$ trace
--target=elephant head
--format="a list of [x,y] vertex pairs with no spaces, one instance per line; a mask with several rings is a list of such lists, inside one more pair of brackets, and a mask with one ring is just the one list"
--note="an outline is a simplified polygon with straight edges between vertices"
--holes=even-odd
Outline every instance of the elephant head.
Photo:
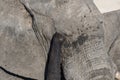
[[[104,28],[103,30],[104,24],[104,20],[102,15],[97,9],[91,0],[21,0],[21,1],[24,5],[30,14],[33,19],[33,24],[37,25],[33,25],[34,29],[44,51],[44,52],[46,56],[48,52],[49,54],[49,47],[52,37],[54,34],[56,32],[64,36],[64,40],[62,44],[60,49],[61,51],[59,57],[61,57],[61,61],[59,61],[62,65],[64,73],[66,80],[114,80],[114,73],[113,64],[107,53],[105,46],[104,39]],[[60,80],[58,79],[53,79],[54,75],[54,73],[52,79],[48,79],[51,80]],[[58,64],[56,60],[56,64],[54,64],[54,65]],[[53,56],[51,57],[55,57],[57,56]],[[57,51],[56,48],[55,51]]]

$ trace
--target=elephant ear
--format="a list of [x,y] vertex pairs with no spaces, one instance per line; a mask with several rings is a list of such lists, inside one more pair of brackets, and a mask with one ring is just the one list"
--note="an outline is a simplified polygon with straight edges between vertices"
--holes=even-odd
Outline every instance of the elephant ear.
[[119,17],[120,13],[120,10],[116,11],[110,12],[103,14],[105,21],[104,20],[105,25],[104,29],[105,33],[105,43],[107,52],[112,58],[114,54],[117,54],[117,52],[110,52],[113,51],[113,48],[118,49],[116,48],[118,47],[115,48],[115,46],[117,46],[119,47],[118,42],[117,44],[115,43],[119,40],[120,32],[120,22],[119,24],[120,20],[120,15]]
[[[120,22],[119,24],[120,20],[120,15],[119,17],[120,13],[120,10],[116,10],[118,11],[114,11],[106,13],[103,14],[104,18],[105,22],[104,20],[105,25],[104,29],[105,33],[105,44],[106,50],[108,54],[112,60],[114,67],[113,65],[114,71],[115,72],[117,71],[115,70],[120,71],[120,63],[119,65],[120,61],[119,63],[120,57],[119,59],[120,55],[120,45],[119,47],[120,40]],[[117,77],[119,77],[118,74]]]
[[120,32],[120,15],[119,17],[120,13],[120,10],[116,11],[108,12],[103,14],[104,18],[104,26],[105,24],[104,28],[105,34],[105,38],[106,50],[108,53],[109,55],[110,49],[110,45],[112,48],[112,44],[114,44],[114,43],[118,37]]
[[109,54],[113,61],[116,65],[117,66],[117,70],[120,71],[120,34],[117,39],[115,41],[110,50]]
[[[27,12],[23,5],[18,1],[20,0],[0,0],[0,36],[0,72],[0,79],[3,80],[13,80],[17,79],[17,78],[11,75],[7,74],[8,73],[13,73],[18,74],[22,76],[24,76],[41,80],[44,80],[44,72],[45,62],[45,57],[43,53],[45,53],[43,48],[46,48],[40,45],[39,44],[37,40],[34,32],[32,28],[33,24],[33,20],[29,13],[30,12]],[[40,37],[41,38],[41,42],[42,42],[42,38]],[[7,73],[5,72],[7,69]]]

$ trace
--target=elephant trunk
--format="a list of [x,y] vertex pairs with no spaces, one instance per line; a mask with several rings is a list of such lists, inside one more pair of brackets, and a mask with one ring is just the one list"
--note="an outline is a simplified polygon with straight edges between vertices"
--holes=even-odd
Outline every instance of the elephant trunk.
[[51,42],[51,45],[50,50],[48,56],[48,60],[47,61],[45,75],[45,80],[61,80],[61,62],[60,57],[61,49],[61,45],[64,39],[64,37],[58,33],[55,33]]

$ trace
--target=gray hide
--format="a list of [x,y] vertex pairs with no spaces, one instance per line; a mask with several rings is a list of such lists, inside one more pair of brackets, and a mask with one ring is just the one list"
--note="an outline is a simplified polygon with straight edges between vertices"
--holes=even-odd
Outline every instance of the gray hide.
[[[113,62],[118,66],[118,70],[120,70],[119,57],[116,56],[119,55],[119,39],[120,41],[119,35],[120,29],[119,31],[120,25],[119,21],[120,21],[119,11],[108,13],[102,15],[98,10],[91,0],[19,0],[1,0],[0,3],[0,56],[0,80],[25,80],[25,78],[29,78],[31,80],[44,80],[45,68],[50,47],[50,44],[53,36],[56,32],[63,36],[64,36],[65,40],[61,46],[61,52],[59,57],[61,58],[61,62],[66,80],[114,80],[114,75],[116,70]],[[12,76],[8,74],[5,70],[13,73],[19,75],[19,76]]]

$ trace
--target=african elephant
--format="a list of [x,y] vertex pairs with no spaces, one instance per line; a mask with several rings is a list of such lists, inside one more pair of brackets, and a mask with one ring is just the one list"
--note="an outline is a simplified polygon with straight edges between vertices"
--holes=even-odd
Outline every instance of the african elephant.
[[[48,46],[50,43],[50,39],[49,41],[48,38],[51,39],[51,37],[55,32],[59,33],[65,37],[65,39],[62,45],[61,49],[61,53],[60,58],[61,56],[61,62],[66,80],[110,80],[114,80],[114,76],[115,72],[114,65],[111,59],[107,53],[107,50],[105,46],[106,46],[104,41],[105,39],[104,28],[105,24],[104,17],[95,6],[91,0],[73,0],[75,1],[69,0],[44,0],[29,1],[21,0],[21,1],[28,11],[32,17],[34,21],[33,22],[39,31],[38,33],[36,32],[37,36],[39,32],[39,34],[38,38],[40,38],[43,36],[48,39],[44,39],[49,42],[48,44],[44,44],[48,51],[49,47]],[[47,35],[47,32],[47,31],[52,32],[54,33],[52,35]],[[50,19],[51,25],[46,25],[46,22],[47,24]],[[47,79],[50,80],[60,80],[55,78],[51,78],[53,79]],[[44,29],[46,26],[49,27],[49,31],[48,29],[46,30]],[[44,21],[44,17],[45,19],[46,21]],[[45,34],[46,34],[46,36],[44,36]],[[48,54],[46,53],[45,53],[46,55]]]
[[[6,0],[2,1],[1,2],[5,7],[0,6],[4,13],[7,13],[10,8],[11,13],[4,15],[8,17],[8,19],[1,15],[3,20],[10,23],[5,25],[4,21],[0,23],[3,23],[2,27],[6,26],[4,33],[0,37],[4,38],[0,40],[1,46],[4,46],[0,54],[4,54],[1,60],[4,61],[0,63],[1,67],[2,66],[17,74],[23,75],[28,77],[32,77],[31,80],[43,80],[49,75],[44,75],[47,61],[48,57],[52,60],[47,67],[51,71],[57,71],[56,74],[53,73],[48,80],[60,80],[60,67],[62,67],[64,75],[66,80],[114,80],[116,70],[116,66],[112,60],[113,56],[111,48],[115,42],[118,38],[119,32],[119,23],[120,15],[119,17],[120,11],[116,12],[101,14],[94,4],[92,0],[19,0],[13,0],[10,1]],[[47,56],[51,53],[57,53],[51,56]],[[6,6],[8,8],[5,12],[4,9]],[[8,62],[13,60],[12,64]],[[5,61],[4,58],[9,58]],[[12,26],[9,24],[13,22]],[[5,72],[5,68],[0,68],[3,69]],[[11,45],[6,45],[5,43],[9,44]],[[16,79],[20,80],[22,79],[18,79],[20,76]],[[22,57],[22,59],[18,59]],[[15,65],[15,67],[11,66]],[[12,80],[14,79],[16,78],[12,78]],[[22,21],[21,18],[19,18],[22,17]],[[25,25],[19,25],[24,24]],[[14,16],[16,17],[11,17]]]

